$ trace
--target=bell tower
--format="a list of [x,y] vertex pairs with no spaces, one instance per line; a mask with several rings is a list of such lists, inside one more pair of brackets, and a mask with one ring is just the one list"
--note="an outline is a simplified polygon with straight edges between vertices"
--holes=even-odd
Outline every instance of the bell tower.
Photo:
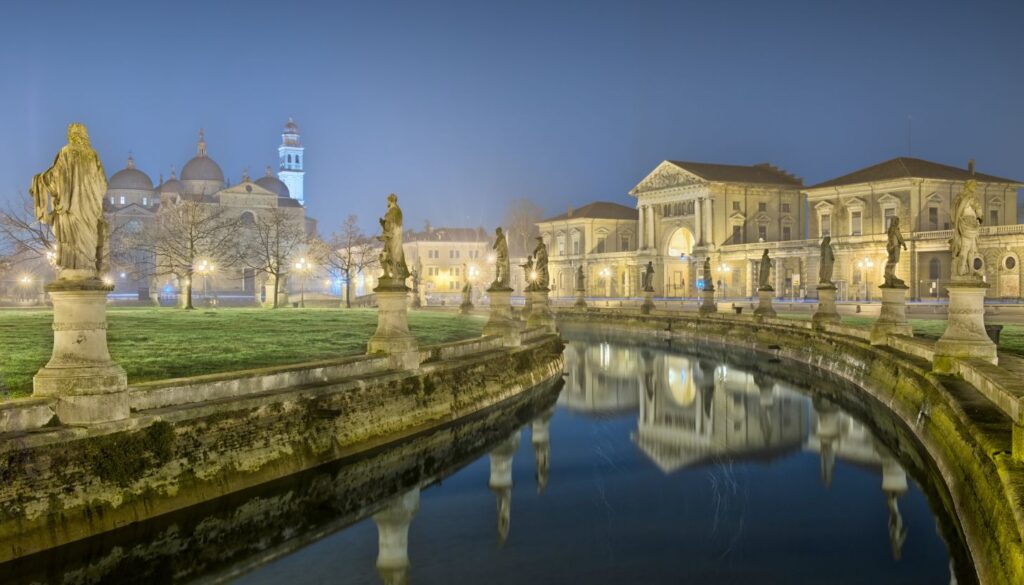
[[304,205],[303,183],[304,179],[303,161],[304,155],[304,149],[301,144],[299,130],[293,119],[289,118],[282,134],[282,143],[279,147],[279,179],[286,184],[292,198]]

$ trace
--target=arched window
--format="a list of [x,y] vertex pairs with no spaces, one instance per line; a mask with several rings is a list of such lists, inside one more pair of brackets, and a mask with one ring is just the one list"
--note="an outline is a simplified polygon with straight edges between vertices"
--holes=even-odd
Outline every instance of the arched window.
[[289,154],[287,156],[287,162],[290,163],[292,162],[292,156],[293,155]]
[[934,281],[940,279],[940,260],[937,258],[933,258],[929,261],[928,268],[929,279]]
[[252,226],[255,222],[254,214],[249,211],[244,211],[240,217],[240,221],[243,226]]
[[295,155],[295,160],[296,164],[300,164],[300,157],[299,155]]

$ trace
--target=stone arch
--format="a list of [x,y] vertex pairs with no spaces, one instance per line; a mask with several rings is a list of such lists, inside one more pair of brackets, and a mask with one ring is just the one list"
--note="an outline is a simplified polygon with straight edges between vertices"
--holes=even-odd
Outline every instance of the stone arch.
[[682,226],[674,230],[669,236],[663,248],[664,254],[671,257],[678,258],[691,255],[695,244],[695,239],[691,230],[688,227]]

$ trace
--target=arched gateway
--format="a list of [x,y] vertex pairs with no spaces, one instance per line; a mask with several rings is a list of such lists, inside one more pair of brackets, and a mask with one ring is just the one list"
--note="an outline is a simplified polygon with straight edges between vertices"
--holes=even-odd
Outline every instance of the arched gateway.
[[694,234],[686,227],[678,227],[670,236],[662,252],[665,258],[664,273],[664,296],[675,297],[687,296],[687,286],[689,286],[689,262],[688,258],[692,253],[695,243]]

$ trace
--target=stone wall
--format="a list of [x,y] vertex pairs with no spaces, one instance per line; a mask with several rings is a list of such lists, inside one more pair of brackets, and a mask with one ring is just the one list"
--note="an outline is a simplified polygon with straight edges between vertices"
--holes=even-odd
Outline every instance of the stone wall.
[[[307,384],[222,395],[199,401],[163,400],[168,397],[196,397],[192,390],[204,384],[178,381],[168,387],[192,389],[166,392],[157,402],[137,401],[138,410],[127,420],[84,427],[54,426],[15,435],[0,445],[0,561],[20,557],[270,481],[422,431],[502,402],[560,374],[562,368],[561,341],[549,334],[514,348],[490,347],[485,340],[476,352],[424,364],[416,372],[349,370],[352,376],[324,379],[323,367],[343,367],[338,364],[301,369],[287,368],[288,376],[307,376]],[[215,386],[228,380],[206,380]]]

